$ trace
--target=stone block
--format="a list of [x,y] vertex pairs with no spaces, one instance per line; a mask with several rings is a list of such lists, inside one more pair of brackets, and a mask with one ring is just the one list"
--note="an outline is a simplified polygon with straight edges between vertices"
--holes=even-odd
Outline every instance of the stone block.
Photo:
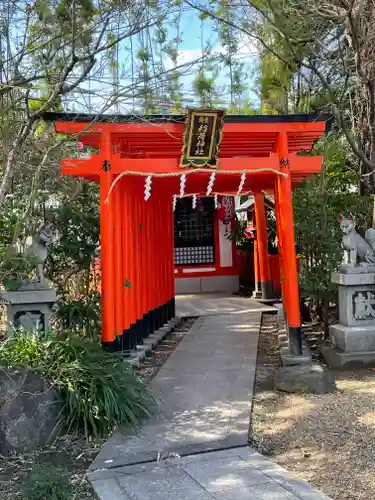
[[331,282],[334,284],[344,286],[362,286],[375,285],[375,273],[351,274],[347,274],[336,272],[331,273]]
[[91,485],[97,498],[101,500],[124,500],[125,498],[123,489],[118,482],[113,478],[97,481],[91,482]]
[[200,278],[187,278],[183,277],[185,278],[175,278],[175,294],[178,295],[192,294],[201,293],[201,283]]
[[209,276],[201,278],[201,293],[211,293],[224,292],[229,293],[238,292],[239,288],[239,275],[231,275],[227,276]]
[[51,329],[52,306],[57,301],[56,289],[35,289],[22,289],[12,292],[2,292],[1,296],[1,300],[6,303],[7,311],[8,337],[12,337],[17,329],[22,328],[27,331],[38,331],[46,333]]
[[249,466],[248,462],[242,460],[237,457],[234,458],[230,457],[203,463],[189,463],[182,466],[183,470],[207,491],[213,494],[218,491],[249,486],[262,483],[267,482],[268,478],[257,469]]
[[269,482],[244,488],[232,489],[220,492],[215,495],[215,500],[239,500],[237,499],[246,500],[266,499],[273,500],[300,500],[294,494],[287,490],[282,486],[275,482]]
[[302,354],[303,355],[297,355],[291,354],[289,349],[287,350],[282,350],[285,348],[281,348],[280,351],[280,355],[282,363],[285,366],[309,365],[312,363],[312,358],[311,353],[305,350]]
[[347,274],[338,272],[332,274],[332,282],[338,285],[339,305],[339,324],[330,326],[330,345],[322,343],[319,349],[329,367],[341,369],[354,369],[375,366],[375,273],[351,273]]
[[354,352],[375,351],[375,324],[363,326],[348,326],[340,324],[330,326],[330,337],[333,347],[337,347],[346,352]]
[[7,371],[3,370],[0,375],[0,454],[5,455],[16,453],[33,452],[53,438],[60,418],[61,404],[58,393],[36,374],[26,370],[19,370]]
[[334,369],[347,370],[352,370],[370,368],[375,368],[375,351],[355,352],[345,352],[336,347],[329,345],[320,344],[318,348],[328,366]]
[[212,496],[208,492],[204,490],[188,475],[183,471],[177,468],[170,467],[165,469],[156,469],[134,475],[126,475],[120,476],[117,480],[123,488],[124,492],[124,498],[130,498],[134,500],[192,500],[212,500]]
[[276,372],[274,380],[275,389],[291,393],[307,393],[322,394],[334,392],[336,388],[334,381],[329,371],[321,365],[313,364],[308,365],[294,366],[286,366],[281,368]]
[[343,325],[350,326],[354,326],[375,324],[375,273],[359,274],[352,274],[332,273],[332,283],[338,284],[339,308],[339,322]]

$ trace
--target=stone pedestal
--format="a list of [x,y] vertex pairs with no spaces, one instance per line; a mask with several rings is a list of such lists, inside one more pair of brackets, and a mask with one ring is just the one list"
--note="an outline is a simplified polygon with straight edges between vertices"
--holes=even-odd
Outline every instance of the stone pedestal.
[[330,326],[330,339],[331,345],[321,347],[321,351],[327,363],[331,366],[337,368],[352,368],[375,367],[375,273],[357,274],[346,274],[335,272],[332,276],[332,283],[338,284],[339,310],[339,324]]
[[52,307],[57,299],[56,290],[52,288],[39,288],[36,286],[29,286],[17,291],[9,292],[1,292],[1,301],[6,304],[7,310],[8,336],[13,336],[16,331],[21,328],[27,331],[39,331],[46,334],[51,328]]

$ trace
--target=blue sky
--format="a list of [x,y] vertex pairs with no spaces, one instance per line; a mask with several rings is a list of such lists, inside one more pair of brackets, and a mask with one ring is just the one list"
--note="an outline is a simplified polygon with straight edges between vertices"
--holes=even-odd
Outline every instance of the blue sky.
[[[199,63],[195,62],[202,57],[202,47],[211,47],[211,54],[218,56],[223,50],[220,41],[219,35],[215,29],[214,24],[210,19],[205,19],[202,24],[198,12],[190,9],[185,9],[181,14],[179,26],[171,17],[165,24],[169,39],[174,39],[178,33],[180,38],[178,58],[178,64],[188,64],[181,77],[182,91],[186,105],[194,105],[196,97],[193,88],[193,82],[196,75]],[[90,89],[90,94],[95,93],[95,96],[86,97],[84,106],[81,99],[77,97],[69,102],[69,109],[76,111],[98,112],[106,102],[106,98],[113,92],[112,76],[104,67],[99,77],[94,77],[84,84],[85,89]],[[246,73],[247,91],[247,96],[253,104],[257,104],[258,99],[254,91],[255,83],[254,70],[257,64],[257,53],[254,44],[242,37],[239,41],[239,50],[237,57],[244,65],[244,69]],[[121,74],[119,82],[120,86],[126,88],[131,82],[129,75],[134,72],[134,67],[137,63],[134,55],[142,43],[139,36],[132,39],[133,59],[131,56],[129,39],[119,47],[119,58],[121,62]],[[229,83],[225,69],[218,65],[219,73],[215,81],[218,88],[218,93],[223,101],[227,101],[229,96],[227,89]],[[128,98],[123,98],[114,106],[109,106],[106,112],[128,112],[132,110],[132,100]],[[167,57],[163,56],[163,62],[166,69],[172,69],[172,61]]]

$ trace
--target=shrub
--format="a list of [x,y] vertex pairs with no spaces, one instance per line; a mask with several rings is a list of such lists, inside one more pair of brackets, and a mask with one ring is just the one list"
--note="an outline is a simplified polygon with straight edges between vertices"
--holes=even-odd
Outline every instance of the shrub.
[[93,436],[97,437],[105,435],[118,425],[129,425],[136,428],[141,418],[149,415],[149,409],[155,400],[145,383],[135,375],[130,365],[116,354],[105,352],[98,343],[67,333],[48,338],[42,338],[37,334],[23,333],[15,338],[7,341],[0,346],[0,365],[7,367],[16,366],[27,366],[51,382],[61,395],[64,403],[63,421],[68,432],[84,429],[86,437]]
[[83,299],[70,301],[58,302],[56,305],[56,316],[60,323],[62,329],[76,332],[79,335],[95,340],[100,339],[101,333],[101,310],[100,306],[101,300],[100,295],[96,292],[90,292]]
[[23,488],[23,495],[26,500],[71,500],[73,493],[72,485],[70,483],[68,474],[61,469],[50,465],[36,465],[26,478]]

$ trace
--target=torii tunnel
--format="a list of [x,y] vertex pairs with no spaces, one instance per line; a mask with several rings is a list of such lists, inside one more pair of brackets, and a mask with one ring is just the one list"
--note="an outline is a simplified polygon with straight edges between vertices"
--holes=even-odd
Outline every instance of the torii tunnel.
[[[191,167],[181,168],[180,162],[186,116],[85,115],[58,113],[46,113],[43,119],[54,122],[56,132],[76,136],[79,142],[94,149],[88,158],[69,158],[62,161],[62,174],[84,177],[100,184],[101,289],[102,297],[102,342],[105,347],[112,350],[132,348],[175,315],[174,221],[173,204],[174,196],[192,196],[201,197],[222,195],[231,196],[250,194],[255,195],[256,228],[259,280],[264,296],[268,294],[270,284],[264,192],[274,196],[282,283],[282,292],[291,348],[294,354],[301,354],[301,325],[292,200],[292,189],[308,177],[319,172],[322,166],[322,156],[307,156],[316,140],[326,133],[326,117],[312,115],[263,116],[225,115],[218,164],[212,191],[207,190],[213,169]],[[181,187],[181,177],[184,173],[185,185]]]

